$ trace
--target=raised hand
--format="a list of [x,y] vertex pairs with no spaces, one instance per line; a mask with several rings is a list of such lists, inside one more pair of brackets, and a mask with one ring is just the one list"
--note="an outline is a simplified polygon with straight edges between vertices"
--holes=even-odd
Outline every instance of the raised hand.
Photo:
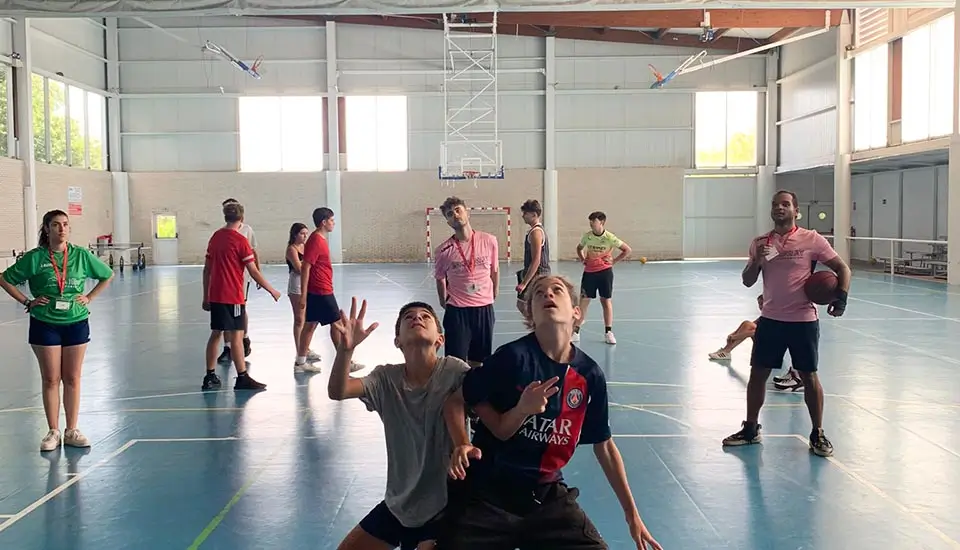
[[374,331],[379,326],[376,322],[365,328],[363,327],[367,304],[366,300],[363,300],[358,314],[357,305],[357,298],[353,296],[352,300],[350,316],[348,318],[342,310],[340,312],[340,319],[332,325],[338,336],[333,339],[335,347],[339,351],[352,351]]
[[519,401],[518,406],[522,412],[528,415],[543,413],[550,398],[560,390],[556,385],[560,378],[555,376],[544,382],[536,381],[532,382],[524,389]]

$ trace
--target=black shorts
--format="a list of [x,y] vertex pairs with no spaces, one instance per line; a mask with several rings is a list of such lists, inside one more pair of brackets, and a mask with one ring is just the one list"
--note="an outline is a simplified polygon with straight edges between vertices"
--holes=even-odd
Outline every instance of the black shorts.
[[87,344],[90,339],[90,332],[88,320],[83,320],[75,323],[64,325],[59,325],[43,322],[31,316],[29,323],[28,341],[30,345],[49,347],[69,347]]
[[785,322],[762,317],[757,320],[750,365],[755,368],[778,369],[782,367],[785,352],[789,350],[793,368],[802,372],[816,372],[818,368],[819,349],[819,321],[799,322]]
[[360,528],[368,534],[394,547],[398,547],[402,550],[415,550],[420,542],[436,540],[439,534],[439,516],[418,527],[404,527],[388,508],[384,501],[382,501],[364,517],[359,524]]
[[538,550],[605,550],[609,548],[592,522],[577,502],[579,491],[559,483],[543,486],[536,492],[515,489],[504,491],[487,487],[483,488],[467,481],[472,487],[464,489],[463,494],[450,501],[437,547],[446,550]]
[[317,323],[323,326],[330,325],[340,319],[340,309],[334,294],[325,295],[308,293],[305,317],[305,321],[309,323]]
[[[517,276],[517,285],[520,285],[523,281],[526,274],[526,270],[521,269],[516,272]],[[536,278],[544,275],[548,275],[551,273],[550,269],[540,268],[537,273],[533,280],[536,280]],[[518,300],[525,300],[529,298],[527,291],[529,289],[525,288],[520,292],[518,292]]]
[[493,336],[495,320],[494,304],[476,307],[460,307],[447,304],[445,309],[442,322],[445,335],[445,355],[459,358],[465,361],[482,362],[493,353]]
[[614,276],[613,267],[601,271],[589,273],[584,272],[581,281],[581,296],[592,299],[596,298],[598,293],[601,298],[607,299],[612,298]]
[[211,321],[210,328],[215,331],[244,331],[243,318],[245,312],[245,304],[240,304],[236,305],[230,304],[210,303],[210,317]]

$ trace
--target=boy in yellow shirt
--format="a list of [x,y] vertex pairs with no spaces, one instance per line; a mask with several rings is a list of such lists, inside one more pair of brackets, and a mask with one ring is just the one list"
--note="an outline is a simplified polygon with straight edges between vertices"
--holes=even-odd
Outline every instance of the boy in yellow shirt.
[[[612,331],[613,315],[612,299],[613,281],[613,265],[625,259],[631,252],[631,247],[609,231],[605,230],[606,214],[601,211],[595,211],[588,216],[591,230],[584,234],[577,248],[577,255],[584,264],[584,270],[581,281],[581,291],[579,306],[582,312],[574,327],[573,343],[580,342],[580,326],[586,318],[587,310],[590,302],[599,293],[605,328],[605,343],[616,344],[616,340]],[[615,249],[621,251],[616,257],[612,256]]]

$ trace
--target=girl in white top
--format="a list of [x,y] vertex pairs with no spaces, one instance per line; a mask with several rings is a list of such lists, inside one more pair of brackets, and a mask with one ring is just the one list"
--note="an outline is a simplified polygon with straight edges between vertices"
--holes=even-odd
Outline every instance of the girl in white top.
[[[299,340],[301,331],[304,325],[305,310],[300,308],[301,275],[301,264],[303,257],[303,249],[310,232],[305,224],[297,222],[291,226],[289,235],[288,244],[285,255],[289,273],[287,292],[293,312],[294,318],[293,333],[295,341],[295,348]],[[312,351],[308,351],[308,362],[304,365],[300,366],[298,370],[313,370],[313,362],[320,361],[320,356]]]

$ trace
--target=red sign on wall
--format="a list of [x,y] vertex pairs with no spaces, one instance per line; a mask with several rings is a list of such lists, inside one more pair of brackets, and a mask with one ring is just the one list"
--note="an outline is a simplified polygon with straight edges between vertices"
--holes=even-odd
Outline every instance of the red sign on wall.
[[78,202],[68,202],[68,215],[73,216],[80,216],[83,212],[82,203]]

